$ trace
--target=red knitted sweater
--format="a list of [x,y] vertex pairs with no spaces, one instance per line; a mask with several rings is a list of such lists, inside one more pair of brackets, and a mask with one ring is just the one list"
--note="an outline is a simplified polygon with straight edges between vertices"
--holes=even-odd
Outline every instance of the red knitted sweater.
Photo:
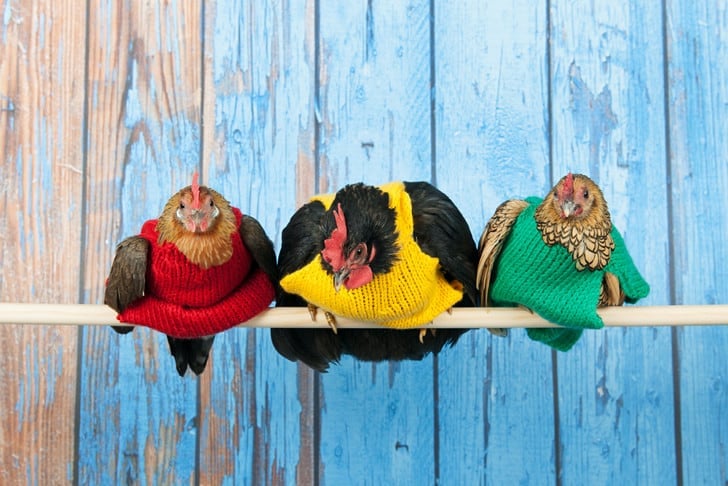
[[[238,231],[232,234],[233,255],[225,264],[204,269],[192,263],[171,243],[158,244],[157,220],[150,220],[144,223],[140,236],[150,242],[150,251],[147,268],[145,296],[135,302],[116,317],[120,322],[143,325],[177,338],[195,338],[219,333],[251,318],[269,306],[275,296],[274,287],[265,273],[257,267],[251,271],[252,258]],[[239,230],[243,215],[238,208],[232,208]]]

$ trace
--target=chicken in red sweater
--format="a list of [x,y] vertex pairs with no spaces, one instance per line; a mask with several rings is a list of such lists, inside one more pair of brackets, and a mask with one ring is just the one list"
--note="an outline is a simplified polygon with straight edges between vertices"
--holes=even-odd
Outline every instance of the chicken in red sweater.
[[[192,185],[184,188],[170,198],[158,220],[145,221],[140,235],[127,238],[118,245],[107,283],[104,302],[117,311],[120,322],[143,325],[164,333],[168,336],[171,354],[175,357],[177,370],[182,377],[189,366],[197,375],[204,370],[215,334],[221,332],[249,319],[268,307],[274,298],[278,279],[273,245],[261,226],[254,218],[244,215],[214,190],[198,184],[196,173]],[[122,334],[133,328],[120,326],[113,328]]]

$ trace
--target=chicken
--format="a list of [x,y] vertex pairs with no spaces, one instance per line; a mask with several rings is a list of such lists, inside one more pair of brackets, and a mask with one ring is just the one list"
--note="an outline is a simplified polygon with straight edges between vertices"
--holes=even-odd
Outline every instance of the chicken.
[[[439,329],[428,334],[421,328],[454,305],[475,306],[478,301],[475,283],[476,247],[466,221],[451,200],[436,188],[425,182],[396,182],[377,187],[360,183],[347,185],[334,195],[318,196],[297,211],[283,231],[279,262],[282,291],[277,300],[277,306],[309,306],[314,319],[316,308],[322,308],[333,330],[293,328],[271,330],[272,342],[279,353],[292,361],[300,360],[315,370],[324,371],[344,353],[365,361],[421,359],[431,352],[438,353],[446,344],[453,345],[466,330],[462,329]],[[335,329],[336,315],[401,330],[379,328],[363,330]]]
[[[169,199],[158,219],[145,222],[140,235],[127,238],[118,245],[107,281],[104,302],[119,313],[118,320],[125,323],[144,325],[167,334],[170,352],[174,358],[179,375],[183,377],[188,367],[197,375],[204,371],[215,335],[252,317],[269,306],[275,296],[278,281],[275,251],[271,242],[260,225],[254,218],[244,215],[213,189],[199,185],[196,173],[191,186],[182,189]],[[129,333],[134,327],[112,326],[118,333]]]
[[520,305],[536,312],[547,320],[575,329],[528,329],[529,336],[561,350],[568,350],[579,338],[583,328],[601,328],[604,324],[596,313],[597,307],[622,305],[625,301],[633,302],[648,295],[649,287],[635,267],[617,230],[613,228],[607,204],[599,187],[585,175],[569,173],[559,181],[544,199],[509,200],[499,206],[485,228],[479,243],[479,257],[476,279],[482,305]]

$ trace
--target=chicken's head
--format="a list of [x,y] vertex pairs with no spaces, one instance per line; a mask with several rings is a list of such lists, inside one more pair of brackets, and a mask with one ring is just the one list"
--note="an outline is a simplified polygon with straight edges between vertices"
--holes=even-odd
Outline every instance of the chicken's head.
[[199,186],[198,179],[198,173],[194,173],[193,178],[192,185],[182,190],[178,194],[178,206],[175,213],[177,219],[187,231],[194,233],[205,233],[213,227],[216,220],[220,213],[219,209],[216,205],[212,193],[207,187]]
[[589,215],[594,205],[603,200],[601,193],[597,185],[586,176],[580,174],[574,175],[570,172],[557,183],[552,192],[554,208],[563,220],[571,218],[577,220],[585,218]]
[[340,204],[333,210],[336,226],[329,238],[324,241],[324,248],[322,252],[323,259],[332,267],[334,274],[334,285],[337,292],[343,284],[349,290],[357,288],[370,282],[374,276],[370,264],[376,255],[376,249],[374,245],[369,245],[365,242],[357,242],[352,247],[347,238],[348,233],[344,214]]
[[389,197],[378,188],[358,183],[346,186],[339,192],[325,223],[325,233],[328,237],[324,241],[324,247],[321,252],[324,268],[332,273],[334,288],[338,292],[342,285],[351,290],[358,288],[372,281],[375,275],[388,272],[397,259],[398,248],[396,241],[398,236],[395,223],[395,212],[388,205]]

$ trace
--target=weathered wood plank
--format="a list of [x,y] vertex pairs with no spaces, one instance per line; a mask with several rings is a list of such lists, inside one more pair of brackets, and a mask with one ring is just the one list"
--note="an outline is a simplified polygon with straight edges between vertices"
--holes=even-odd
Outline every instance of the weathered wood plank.
[[[334,191],[348,183],[361,181],[376,184],[394,180],[431,180],[429,40],[429,1],[417,1],[409,3],[360,1],[355,3],[320,2],[320,51],[319,84],[321,121],[320,166],[320,191]],[[395,479],[400,484],[431,484],[434,476],[433,358],[417,362],[365,364],[346,358],[320,378],[321,482],[328,484],[385,484]]]
[[[139,232],[143,221],[157,217],[169,196],[190,182],[191,173],[199,166],[200,141],[202,26],[199,3],[191,2],[158,4],[91,2],[89,6],[88,113],[87,230],[84,301],[97,303],[103,300],[104,282],[118,241]],[[155,484],[161,481],[179,484],[194,482],[197,435],[197,379],[178,376],[164,336],[139,327],[130,335],[118,336],[109,328],[85,329],[83,335],[79,428],[79,484],[113,484],[118,483]]]
[[[553,182],[570,171],[588,174],[602,187],[614,223],[619,229],[636,264],[651,285],[651,295],[642,303],[665,304],[669,298],[669,258],[666,241],[667,219],[665,157],[662,27],[661,5],[626,1],[597,1],[590,4],[559,1],[551,2],[551,90],[553,113]],[[557,354],[558,374],[559,479],[565,484],[584,482],[638,484],[672,484],[676,483],[673,390],[669,368],[672,357],[670,329],[613,329],[586,333],[570,352]]]
[[[313,2],[252,2],[219,1],[207,3],[205,10],[205,94],[203,148],[204,181],[221,192],[245,213],[257,218],[279,249],[281,230],[300,203],[315,192],[314,143],[315,130],[314,101],[315,51]],[[315,484],[315,461],[313,417],[313,372],[297,366],[278,355],[270,342],[270,331],[235,329],[216,338],[209,369],[201,381],[200,484]]]
[[322,190],[335,190],[348,183],[364,180],[375,184],[395,180],[429,180],[431,165],[430,149],[429,2],[418,0],[405,4],[398,2],[376,2],[360,0],[356,2],[339,3],[323,2],[320,6],[320,54],[319,93],[321,116],[320,156],[321,160]]
[[[522,1],[505,4],[471,1],[435,2],[435,88],[436,164],[438,186],[450,195],[468,220],[476,242],[497,205],[506,199],[544,193],[549,186],[548,103],[546,40],[546,3]],[[550,351],[541,344],[530,342],[522,329],[511,330],[508,339],[493,337],[485,330],[473,331],[463,337],[456,348],[439,356],[439,484],[514,484],[519,483],[554,484],[554,460],[553,393]]]
[[386,484],[394,481],[398,484],[433,484],[435,465],[433,395],[433,364],[431,356],[420,362],[388,362],[377,364],[358,362],[346,356],[326,374],[321,377],[321,443],[320,450],[322,466],[321,478],[323,484]]
[[[728,196],[728,139],[728,42],[725,35],[728,28],[728,7],[725,2],[702,1],[692,2],[666,2],[670,128],[670,168],[674,264],[675,303],[728,303]],[[675,330],[679,356],[677,367],[679,387],[682,481],[686,484],[728,484],[728,359],[728,334],[724,327]]]
[[[20,302],[73,303],[78,301],[80,276],[82,173],[83,78],[77,69],[84,63],[85,15],[56,1],[3,1],[0,28],[0,211],[0,301]],[[0,357],[0,386],[3,391],[0,400],[0,483],[33,485],[71,482],[74,474],[74,424],[72,419],[76,400],[76,359],[77,329],[65,327],[4,327],[0,331],[0,338],[7,348]]]

